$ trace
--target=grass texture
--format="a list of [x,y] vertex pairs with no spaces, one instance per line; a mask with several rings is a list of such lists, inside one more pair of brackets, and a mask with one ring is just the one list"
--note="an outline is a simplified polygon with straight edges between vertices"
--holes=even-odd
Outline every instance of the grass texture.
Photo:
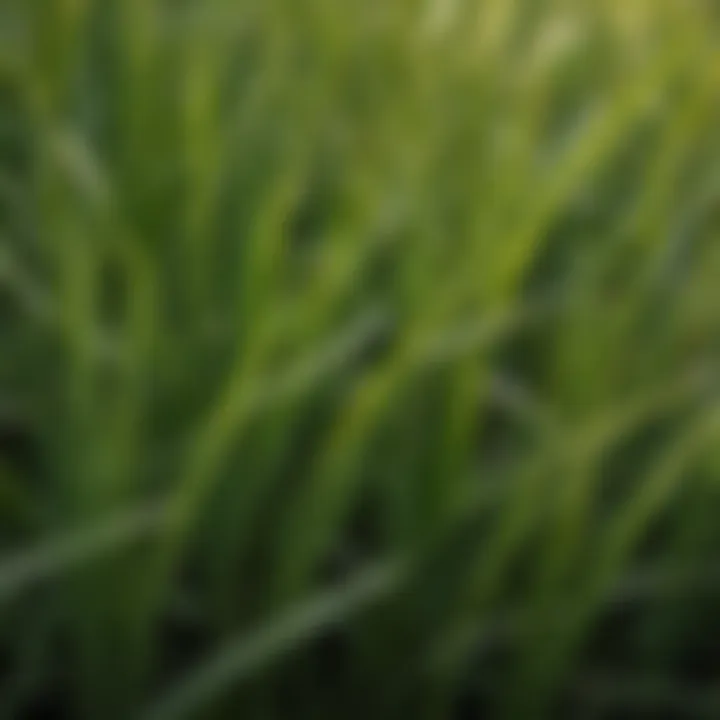
[[5,0],[0,5],[0,717],[85,720],[360,719],[719,717],[720,492],[720,49],[716,3],[691,0]]

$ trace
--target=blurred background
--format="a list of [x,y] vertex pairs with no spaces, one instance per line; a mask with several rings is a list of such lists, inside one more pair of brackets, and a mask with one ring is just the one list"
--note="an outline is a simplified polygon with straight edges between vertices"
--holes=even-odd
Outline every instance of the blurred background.
[[710,0],[4,0],[0,4],[0,718],[29,720],[334,719],[720,718],[720,132],[720,11]]

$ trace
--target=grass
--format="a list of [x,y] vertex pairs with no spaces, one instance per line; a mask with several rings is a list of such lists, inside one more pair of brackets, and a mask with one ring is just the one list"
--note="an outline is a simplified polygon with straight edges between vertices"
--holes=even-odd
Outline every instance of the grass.
[[0,12],[0,709],[1,717],[172,720],[183,718],[480,718],[716,716],[719,654],[710,641],[717,631],[720,412],[717,367],[720,333],[718,210],[720,184],[718,15],[711,2],[671,0],[467,0],[338,2],[329,0],[4,0]]

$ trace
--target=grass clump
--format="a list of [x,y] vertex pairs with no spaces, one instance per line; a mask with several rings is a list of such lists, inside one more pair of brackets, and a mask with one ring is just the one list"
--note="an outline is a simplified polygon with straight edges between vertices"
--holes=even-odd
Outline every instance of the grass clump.
[[674,0],[531,1],[129,0],[5,0],[0,11],[0,646],[2,712],[8,717],[126,718],[565,717],[714,716],[719,706],[711,685],[720,657],[707,640],[716,631],[718,469],[719,185],[717,16],[711,3]]

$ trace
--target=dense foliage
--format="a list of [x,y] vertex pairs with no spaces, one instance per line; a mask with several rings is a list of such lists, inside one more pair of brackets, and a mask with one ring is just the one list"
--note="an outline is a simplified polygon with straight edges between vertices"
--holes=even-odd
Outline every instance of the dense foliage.
[[718,717],[720,524],[720,418],[718,360],[720,345],[720,47],[714,2],[668,0],[4,0],[0,9],[0,706],[2,717],[173,720],[177,718],[367,718]]

